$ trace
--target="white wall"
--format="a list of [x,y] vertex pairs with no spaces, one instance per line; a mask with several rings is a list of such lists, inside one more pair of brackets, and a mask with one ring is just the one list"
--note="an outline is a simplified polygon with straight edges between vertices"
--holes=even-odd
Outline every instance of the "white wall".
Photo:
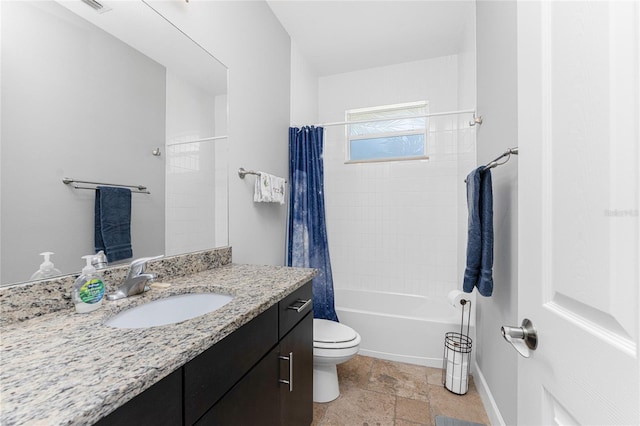
[[[77,22],[75,15],[58,5],[35,2],[4,2],[2,12],[2,182],[2,207],[3,283],[27,280],[43,260],[37,253],[44,251],[55,251],[52,261],[65,273],[79,270],[84,265],[79,256],[94,253],[94,191],[78,190],[62,183],[63,177],[110,183],[147,185],[152,194],[132,194],[132,242],[134,256],[158,254],[164,251],[164,157],[151,156],[152,149],[164,140],[165,122],[165,68],[89,24]],[[136,64],[131,70],[122,68],[127,63]]]
[[280,265],[284,263],[286,207],[278,204],[253,204],[253,175],[241,180],[237,175],[238,168],[256,169],[282,176],[288,175],[288,129],[290,118],[290,38],[264,1],[170,2],[152,1],[153,7],[159,10],[176,25],[210,52],[229,68],[228,100],[229,104],[229,204],[230,243],[233,247],[233,262]]
[[[513,155],[508,163],[492,170],[494,206],[494,285],[493,296],[489,298],[477,297],[477,325],[476,354],[478,366],[494,401],[485,401],[492,423],[517,424],[517,353],[503,339],[500,333],[501,325],[518,325],[517,276],[518,253],[517,248],[517,192],[517,157]],[[516,2],[486,1],[482,0],[477,3],[477,52],[478,110],[485,120],[477,132],[477,164],[486,164],[510,147],[517,146],[517,95]]]
[[166,135],[168,144],[180,143],[215,136],[216,98],[214,94],[208,93],[196,84],[186,80],[181,76],[169,70],[167,74],[166,94],[167,98]]
[[[476,167],[476,132],[480,130],[480,126],[469,127],[468,122],[473,118],[468,115],[459,115],[459,124],[461,129],[458,140],[458,175],[457,179],[458,203],[457,217],[458,221],[458,253],[457,266],[458,276],[457,280],[459,289],[461,290],[466,264],[466,252],[468,213],[466,195],[466,185],[464,181],[467,174]],[[475,6],[466,17],[460,17],[466,21],[465,30],[461,50],[458,56],[458,102],[461,109],[474,109],[476,105],[476,43]]]
[[291,48],[291,125],[296,127],[318,124],[318,77],[310,65],[302,52],[292,39]]
[[[443,297],[457,285],[457,176],[458,118],[454,116],[430,118],[428,141],[429,161],[409,161],[385,163],[345,164],[345,127],[329,127],[325,132],[325,178],[328,233],[335,287],[340,288],[356,288]],[[458,110],[458,59],[456,55],[324,77],[319,82],[320,122],[343,121],[347,109],[428,100],[430,112]]]

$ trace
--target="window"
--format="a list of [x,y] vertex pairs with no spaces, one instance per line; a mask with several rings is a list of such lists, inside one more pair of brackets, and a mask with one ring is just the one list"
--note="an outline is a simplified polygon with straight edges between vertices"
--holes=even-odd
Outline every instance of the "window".
[[427,159],[426,152],[426,134],[427,124],[428,102],[419,102],[350,110],[346,112],[346,121],[356,123],[347,125],[347,163],[417,159]]

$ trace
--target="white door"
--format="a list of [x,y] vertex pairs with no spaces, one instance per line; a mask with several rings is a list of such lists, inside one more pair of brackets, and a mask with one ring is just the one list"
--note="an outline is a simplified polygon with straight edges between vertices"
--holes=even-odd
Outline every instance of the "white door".
[[519,248],[519,320],[530,318],[538,332],[538,347],[529,358],[520,358],[518,370],[518,424],[550,425],[555,424],[640,425],[639,301],[640,285],[639,281],[640,113],[640,3],[636,1],[536,1],[518,3]]

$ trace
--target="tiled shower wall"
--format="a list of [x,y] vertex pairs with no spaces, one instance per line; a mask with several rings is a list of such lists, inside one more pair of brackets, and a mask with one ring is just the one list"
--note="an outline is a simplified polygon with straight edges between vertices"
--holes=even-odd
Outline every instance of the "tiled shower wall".
[[352,164],[344,164],[345,145],[336,133],[345,133],[342,129],[327,129],[324,155],[327,222],[334,283],[337,288],[352,288],[422,295],[440,298],[458,286],[458,220],[459,196],[458,151],[473,144],[473,128],[456,129],[457,117],[438,117],[431,119],[428,141],[429,160]]
[[[328,235],[335,287],[421,295],[442,298],[451,290],[459,287],[458,261],[460,224],[459,213],[461,196],[459,154],[469,153],[475,146],[475,128],[468,126],[471,114],[433,117],[429,119],[427,149],[430,160],[345,164],[345,127],[326,127],[324,149],[325,189]],[[344,120],[345,109],[427,100],[430,112],[455,111],[473,106],[458,106],[458,60],[457,55],[390,67],[320,78],[320,122]]]
[[228,236],[227,225],[228,221],[227,182],[228,142],[226,138],[210,139],[213,137],[226,135],[226,95],[213,96],[184,81],[178,76],[167,73],[167,143],[165,147],[166,169],[166,214],[165,227],[166,231],[165,254],[172,255],[228,245]]

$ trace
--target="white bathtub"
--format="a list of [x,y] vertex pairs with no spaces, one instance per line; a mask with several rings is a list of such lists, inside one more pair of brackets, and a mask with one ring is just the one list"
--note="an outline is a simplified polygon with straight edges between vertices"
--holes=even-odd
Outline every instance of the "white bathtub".
[[[460,332],[461,310],[447,303],[447,299],[437,300],[421,296],[362,290],[335,289],[335,305],[339,321],[356,330],[361,336],[360,354],[373,357],[432,367],[441,368],[445,333],[451,331]],[[465,313],[465,335],[467,317]],[[472,326],[470,336],[474,335]]]

